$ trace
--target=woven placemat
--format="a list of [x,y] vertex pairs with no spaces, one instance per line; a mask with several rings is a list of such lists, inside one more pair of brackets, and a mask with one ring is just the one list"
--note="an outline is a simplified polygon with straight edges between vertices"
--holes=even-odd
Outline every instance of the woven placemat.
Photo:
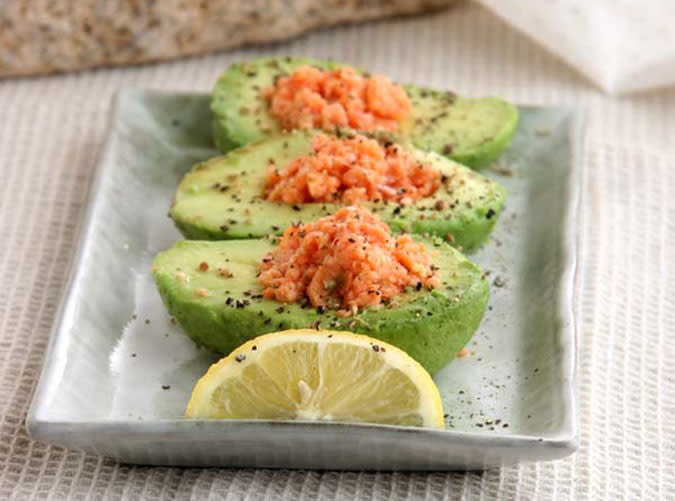
[[[668,142],[675,127],[675,89],[615,100],[605,97],[561,63],[479,7],[466,5],[444,13],[419,18],[328,30],[276,47],[251,49],[174,63],[0,83],[0,330],[0,499],[119,499],[347,499],[462,498],[547,499],[674,499],[675,485],[675,287],[675,146]],[[584,163],[580,229],[581,254],[577,301],[581,342],[579,382],[581,421],[581,448],[575,456],[558,462],[533,464],[484,472],[427,474],[159,468],[129,466],[31,441],[24,430],[25,415],[43,359],[49,332],[73,256],[91,173],[102,143],[112,93],[121,86],[206,91],[231,60],[271,52],[331,57],[366,66],[405,81],[419,81],[473,95],[494,93],[521,103],[558,104],[585,107],[590,121]]]

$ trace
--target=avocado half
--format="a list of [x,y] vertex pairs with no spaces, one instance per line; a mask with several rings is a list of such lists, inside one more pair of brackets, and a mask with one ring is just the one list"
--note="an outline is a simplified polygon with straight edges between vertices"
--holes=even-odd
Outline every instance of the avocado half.
[[354,316],[338,317],[335,311],[327,310],[323,313],[308,307],[303,308],[298,303],[286,304],[262,298],[262,289],[257,280],[260,261],[274,246],[268,239],[213,242],[205,241],[179,241],[170,249],[159,253],[154,259],[153,274],[161,296],[168,310],[196,343],[217,352],[228,353],[245,342],[261,334],[280,330],[312,327],[350,331],[369,335],[400,347],[423,365],[432,374],[450,362],[467,343],[479,324],[485,311],[489,293],[489,286],[480,269],[451,247],[440,241],[420,239],[426,246],[439,270],[440,287],[433,290],[409,290],[393,300],[391,306],[378,309],[366,309]]
[[[396,134],[409,139],[417,148],[442,154],[471,167],[480,167],[490,164],[509,144],[517,126],[518,112],[515,106],[503,100],[492,97],[473,99],[458,96],[451,92],[434,90],[412,85],[403,85],[413,105],[411,113]],[[212,95],[211,103],[213,134],[217,146],[223,152],[281,132],[280,126],[269,113],[267,103],[261,95],[262,90],[272,85],[278,76],[289,74],[300,66],[311,65],[326,70],[346,66],[343,64],[300,58],[264,58],[233,64],[228,69],[218,80]]]
[[[266,172],[272,159],[280,168],[296,157],[310,153],[314,131],[295,131],[245,146],[197,165],[186,175],[180,184],[169,214],[186,238],[210,240],[256,238],[282,233],[285,228],[298,220],[309,221],[334,213],[339,206],[335,204],[314,203],[295,205],[268,201],[263,198]],[[380,216],[394,231],[408,231],[419,234],[428,234],[445,238],[466,252],[471,251],[485,240],[492,229],[503,206],[506,194],[502,186],[474,171],[440,155],[401,145],[405,149],[411,152],[421,161],[430,163],[442,173],[444,181],[434,195],[420,200],[407,208],[396,203],[369,202],[360,204]]]

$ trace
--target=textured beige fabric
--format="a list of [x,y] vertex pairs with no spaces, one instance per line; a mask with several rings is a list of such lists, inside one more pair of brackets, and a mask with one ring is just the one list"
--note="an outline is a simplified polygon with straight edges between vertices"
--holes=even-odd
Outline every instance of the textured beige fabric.
[[[675,150],[669,141],[675,129],[675,88],[617,100],[608,99],[557,60],[477,6],[466,5],[449,12],[420,18],[329,30],[278,47],[249,50],[160,65],[0,83],[0,441],[0,498],[189,499],[258,499],[264,497],[294,499],[414,498],[519,499],[675,499]],[[396,474],[160,468],[121,466],[104,459],[31,442],[24,429],[25,412],[40,369],[52,320],[68,274],[92,170],[102,141],[112,93],[121,86],[207,90],[228,61],[271,51],[278,54],[310,54],[363,64],[401,79],[424,82],[470,94],[496,93],[521,103],[563,104],[587,108],[589,118],[588,145],[584,160],[581,218],[581,270],[577,300],[581,339],[579,390],[582,432],[580,453],[569,459],[478,473]]]

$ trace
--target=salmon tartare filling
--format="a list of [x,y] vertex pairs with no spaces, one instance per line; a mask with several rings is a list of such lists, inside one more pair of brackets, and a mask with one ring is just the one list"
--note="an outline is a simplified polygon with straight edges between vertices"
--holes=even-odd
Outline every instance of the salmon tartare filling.
[[430,256],[426,251],[424,244],[416,242],[408,235],[392,236],[389,227],[367,209],[360,207],[346,207],[331,215],[311,223],[294,225],[287,228],[280,239],[278,247],[269,253],[262,261],[258,281],[264,287],[263,296],[285,303],[307,301],[317,308],[339,308],[342,315],[355,314],[362,308],[385,304],[409,287],[417,289],[438,287],[438,281]]
[[350,205],[368,201],[390,200],[407,205],[420,198],[432,196],[441,184],[441,173],[429,164],[416,160],[414,155],[389,142],[383,146],[375,140],[360,135],[344,138],[335,138],[322,134],[314,136],[311,154],[296,158],[280,169],[273,165],[268,169],[266,181],[266,198],[271,201],[280,201],[290,204],[317,202],[341,203]]
[[382,130],[393,131],[408,115],[412,106],[410,100],[402,87],[381,76],[368,77],[357,74],[354,69],[347,67],[324,71],[311,66],[301,66],[289,75],[278,78],[273,86],[263,90],[263,96],[268,102],[271,115],[287,130],[299,128],[320,128],[328,130],[337,127],[348,127],[361,130]]

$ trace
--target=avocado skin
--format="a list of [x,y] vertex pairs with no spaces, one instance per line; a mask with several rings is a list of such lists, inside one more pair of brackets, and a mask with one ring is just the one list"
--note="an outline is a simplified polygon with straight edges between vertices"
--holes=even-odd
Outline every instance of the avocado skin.
[[[256,298],[262,291],[256,280],[259,261],[274,246],[267,240],[248,240],[215,242],[179,241],[170,249],[159,253],[154,260],[153,273],[160,294],[168,310],[196,343],[216,352],[225,354],[260,334],[288,329],[316,327],[319,320],[322,327],[366,334],[394,345],[404,350],[433,374],[449,363],[467,343],[479,325],[486,308],[489,294],[489,287],[479,268],[443,242],[420,239],[430,249],[439,251],[433,262],[440,266],[439,277],[446,284],[432,291],[408,292],[397,298],[398,304],[390,308],[366,309],[352,317],[338,318],[333,310],[321,314],[311,308],[301,308],[297,303],[285,305],[272,300]],[[216,269],[225,265],[235,275],[231,278],[220,277]],[[175,276],[178,267],[190,278],[182,282]],[[208,262],[211,268],[206,272],[197,271],[201,262]],[[209,291],[209,296],[203,297],[195,292],[202,287]],[[237,301],[250,301],[245,306],[237,307]],[[224,304],[228,296],[230,305]],[[339,326],[333,324],[337,319]]]
[[[495,97],[475,99],[460,97],[449,91],[440,91],[403,84],[413,104],[413,109],[409,118],[401,127],[398,134],[409,139],[420,149],[437,152],[473,168],[479,168],[492,163],[509,144],[517,127],[518,111],[512,104]],[[272,85],[276,75],[292,73],[299,66],[310,65],[323,69],[332,69],[346,65],[338,63],[302,58],[263,58],[233,64],[220,76],[212,93],[211,106],[214,139],[221,151],[226,152],[238,145],[244,145],[281,132],[280,127],[267,111],[267,104],[260,94],[260,90]]]
[[[511,119],[512,123],[506,123],[500,133],[478,147],[464,151],[458,151],[449,157],[460,163],[477,169],[489,166],[508,148],[515,133],[517,128],[518,117],[516,107],[508,103],[506,103],[514,112]],[[417,143],[418,147],[423,148],[423,144]],[[438,149],[430,148],[436,151]]]
[[[281,234],[286,227],[298,220],[309,221],[331,214],[337,210],[340,205],[315,203],[293,207],[283,203],[266,201],[260,196],[264,191],[265,174],[271,158],[281,167],[291,159],[310,152],[314,131],[295,131],[250,144],[196,165],[182,180],[169,213],[176,225],[187,239],[214,240],[259,238],[272,234]],[[407,231],[441,237],[452,236],[451,242],[465,252],[471,252],[486,240],[502,210],[506,196],[505,189],[499,184],[466,167],[438,154],[417,150],[408,143],[400,146],[416,155],[420,160],[430,162],[446,176],[446,182],[430,197],[419,200],[409,208],[393,203],[361,203],[378,215],[395,231]],[[218,182],[228,186],[225,192],[219,191]]]
[[[402,135],[407,136],[417,148],[427,151],[434,151],[449,157],[458,162],[473,168],[480,168],[491,164],[509,145],[518,126],[518,109],[512,104],[496,97],[474,98],[465,98],[448,91],[439,91],[411,85],[404,85],[413,105],[410,118],[403,128]],[[477,123],[484,127],[486,123],[491,125],[489,132],[481,131]]]
[[227,152],[238,147],[239,145],[231,140],[229,134],[224,128],[221,121],[220,121],[213,115],[211,119],[213,135],[214,141],[216,148],[223,152]]

